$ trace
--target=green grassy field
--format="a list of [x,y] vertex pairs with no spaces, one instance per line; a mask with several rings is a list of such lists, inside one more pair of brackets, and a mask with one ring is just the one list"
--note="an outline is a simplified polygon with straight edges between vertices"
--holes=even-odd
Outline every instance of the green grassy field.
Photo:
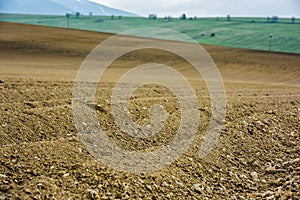
[[[118,33],[136,28],[155,27],[168,28],[185,34],[192,38],[201,44],[211,44],[225,46],[263,50],[269,50],[269,35],[272,34],[272,51],[297,53],[300,54],[300,24],[299,19],[296,19],[295,23],[291,23],[291,19],[279,19],[278,23],[266,23],[267,19],[265,18],[232,18],[230,22],[223,18],[199,18],[191,20],[185,20],[173,19],[169,21],[164,19],[150,20],[148,18],[136,17],[122,17],[120,20],[117,16],[111,19],[111,17],[93,16],[81,16],[77,18],[71,15],[69,24],[69,28],[97,31],[105,32]],[[24,15],[16,15],[0,14],[0,21],[14,22],[67,28],[67,18],[64,16],[46,16]],[[169,39],[177,39],[171,37]],[[212,32],[215,35],[212,37]]]

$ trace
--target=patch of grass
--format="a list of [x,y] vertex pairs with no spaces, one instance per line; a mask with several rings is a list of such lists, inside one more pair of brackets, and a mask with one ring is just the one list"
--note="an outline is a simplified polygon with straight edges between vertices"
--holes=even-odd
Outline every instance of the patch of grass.
[[[299,20],[296,19],[296,23],[291,23],[291,19],[279,19],[278,23],[267,23],[267,18],[231,18],[231,21],[227,21],[226,18],[199,18],[191,20],[180,20],[175,18],[170,21],[165,20],[160,18],[156,20],[149,20],[148,18],[136,17],[123,17],[120,19],[117,17],[112,18],[107,16],[81,16],[77,18],[71,15],[69,28],[97,31],[115,33],[120,33],[129,30],[138,28],[153,27],[168,28],[185,34],[192,38],[200,44],[211,44],[225,46],[263,50],[269,50],[269,35],[272,34],[272,51],[298,53],[300,53],[300,39],[299,35],[300,31],[300,25]],[[0,21],[14,22],[67,28],[67,18],[64,16],[50,16],[28,15],[20,15],[0,14]]]

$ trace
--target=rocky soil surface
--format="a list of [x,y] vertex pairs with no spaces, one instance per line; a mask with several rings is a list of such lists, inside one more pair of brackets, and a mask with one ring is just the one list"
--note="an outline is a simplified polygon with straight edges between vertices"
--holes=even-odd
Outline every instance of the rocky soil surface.
[[[205,47],[214,59],[222,74],[227,95],[227,113],[224,128],[216,146],[210,154],[203,159],[199,158],[198,153],[209,124],[211,113],[211,105],[209,96],[203,83],[193,83],[199,101],[200,125],[194,142],[180,158],[167,167],[151,173],[137,174],[127,173],[112,168],[95,159],[88,151],[78,136],[73,120],[72,97],[74,79],[81,62],[99,39],[107,37],[98,33],[1,23],[0,32],[1,56],[0,73],[0,199],[300,199],[300,74],[300,55],[294,55],[234,49],[209,46]],[[179,122],[178,103],[174,95],[162,87],[148,85],[136,91],[131,101],[130,111],[133,119],[140,124],[150,122],[147,109],[154,103],[163,103],[172,120],[168,120],[162,133],[150,138],[142,139],[134,139],[122,134],[115,134],[116,125],[111,113],[109,100],[115,77],[113,69],[99,85],[95,106],[100,125],[105,130],[111,141],[128,151],[153,151],[167,144],[173,137]],[[114,66],[120,68],[136,56],[141,61],[157,57],[157,52],[149,51],[125,56]],[[45,35],[46,32],[52,36],[49,40]],[[163,54],[162,59],[171,58]],[[75,41],[80,44],[71,46]],[[82,50],[76,47],[81,44]],[[34,37],[27,33],[31,31]],[[176,64],[176,57],[172,62]]]

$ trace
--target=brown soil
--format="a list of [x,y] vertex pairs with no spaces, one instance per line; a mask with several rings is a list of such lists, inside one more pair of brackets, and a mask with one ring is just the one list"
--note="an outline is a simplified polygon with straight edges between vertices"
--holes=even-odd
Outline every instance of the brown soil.
[[195,141],[182,157],[165,169],[147,174],[131,174],[112,169],[93,158],[78,137],[73,120],[72,103],[73,82],[82,61],[94,47],[111,35],[101,33],[16,24],[0,23],[0,153],[0,199],[211,199],[248,199],[252,198],[273,199],[300,199],[300,55],[257,51],[211,46],[204,46],[216,63],[223,77],[227,95],[227,115],[224,129],[214,150],[204,159],[198,158],[198,152],[211,115],[210,101],[205,85],[201,82],[193,81],[194,73],[184,61],[169,53],[149,49],[124,55],[111,66],[98,87],[97,107],[100,124],[114,142],[129,151],[149,151],[157,149],[169,141],[178,125],[177,100],[166,88],[146,86],[136,91],[130,109],[132,116],[138,124],[148,120],[146,109],[153,103],[164,103],[169,112],[173,113],[162,134],[150,139],[133,140],[124,134],[112,134],[116,128],[113,122],[108,102],[114,83],[128,66],[155,60],[172,65],[189,78],[199,97],[201,122]]

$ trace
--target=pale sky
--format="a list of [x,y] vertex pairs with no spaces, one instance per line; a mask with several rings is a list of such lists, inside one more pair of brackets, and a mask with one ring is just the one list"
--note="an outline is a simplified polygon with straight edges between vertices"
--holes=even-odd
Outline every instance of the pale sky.
[[152,13],[156,14],[160,17],[162,17],[170,15],[174,17],[177,17],[183,13],[186,13],[187,16],[197,16],[201,17],[208,16],[225,16],[229,13],[232,17],[237,16],[255,16],[264,17],[271,16],[275,15],[281,17],[300,17],[300,0],[91,0],[114,8],[121,9],[143,16],[148,16],[148,14]]

